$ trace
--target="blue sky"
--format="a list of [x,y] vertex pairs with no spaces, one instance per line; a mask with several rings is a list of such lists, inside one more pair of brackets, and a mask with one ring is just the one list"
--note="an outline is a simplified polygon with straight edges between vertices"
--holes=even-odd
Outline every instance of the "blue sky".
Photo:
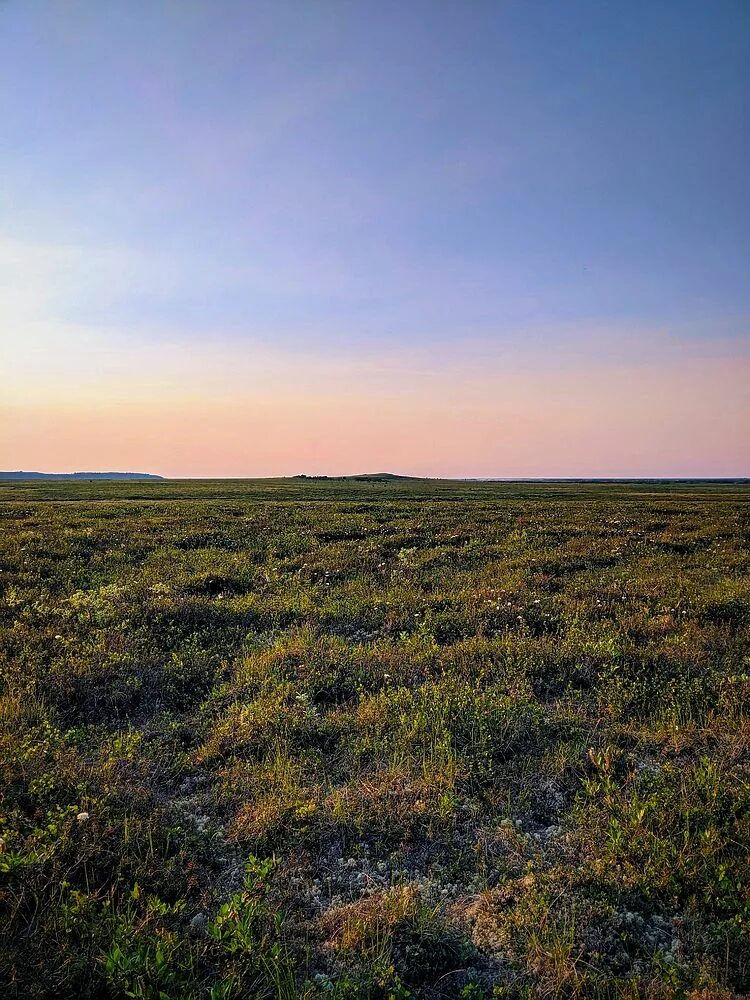
[[544,351],[562,361],[569,352],[641,363],[661,357],[653,338],[711,357],[747,357],[750,308],[750,128],[750,6],[744,0],[708,2],[420,2],[65,2],[7,0],[0,5],[0,257],[8,300],[2,334],[8,343],[22,326],[47,354],[89,336],[106,351],[144,350],[165,342],[192,350],[277,350],[320,359],[420,352],[422,367],[436,357],[514,355],[519,366],[535,365]]

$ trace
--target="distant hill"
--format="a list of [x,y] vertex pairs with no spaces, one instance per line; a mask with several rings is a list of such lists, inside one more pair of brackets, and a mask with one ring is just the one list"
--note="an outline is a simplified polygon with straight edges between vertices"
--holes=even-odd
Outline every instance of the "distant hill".
[[51,473],[20,471],[0,471],[0,480],[160,480],[164,478],[154,474],[131,472],[85,472],[63,473]]
[[383,472],[374,473],[360,474],[349,477],[344,477],[359,481],[370,481],[374,482],[389,481],[397,481],[414,479],[414,477]]
[[401,475],[384,472],[376,473],[359,474],[346,476],[310,475],[303,474],[295,475],[292,479],[303,480],[321,480],[371,482],[396,481],[415,479],[415,477]]

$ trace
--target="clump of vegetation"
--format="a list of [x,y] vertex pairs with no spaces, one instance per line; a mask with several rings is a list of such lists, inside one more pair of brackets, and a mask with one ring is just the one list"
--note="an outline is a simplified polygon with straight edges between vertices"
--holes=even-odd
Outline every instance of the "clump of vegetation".
[[257,483],[14,483],[0,488],[0,988],[7,997],[133,997],[148,1000],[255,998],[481,998],[500,997],[724,998],[750,992],[750,507],[742,484],[452,484],[363,478]]

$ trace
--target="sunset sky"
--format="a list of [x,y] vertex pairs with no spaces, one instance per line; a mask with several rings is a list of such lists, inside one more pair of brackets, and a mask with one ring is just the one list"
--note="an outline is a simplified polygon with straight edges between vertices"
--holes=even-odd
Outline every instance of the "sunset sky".
[[68,1],[0,1],[0,469],[149,471],[171,476],[247,476],[382,471],[435,476],[746,476],[750,474],[750,8],[746,0],[564,0],[369,0]]

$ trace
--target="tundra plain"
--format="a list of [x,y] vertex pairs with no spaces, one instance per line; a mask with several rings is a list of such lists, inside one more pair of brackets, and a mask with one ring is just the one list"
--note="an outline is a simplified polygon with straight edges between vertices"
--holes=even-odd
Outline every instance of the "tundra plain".
[[364,479],[354,480],[0,483],[0,992],[9,997],[270,1000],[584,997],[725,998],[750,993],[750,485],[742,482],[487,483]]

